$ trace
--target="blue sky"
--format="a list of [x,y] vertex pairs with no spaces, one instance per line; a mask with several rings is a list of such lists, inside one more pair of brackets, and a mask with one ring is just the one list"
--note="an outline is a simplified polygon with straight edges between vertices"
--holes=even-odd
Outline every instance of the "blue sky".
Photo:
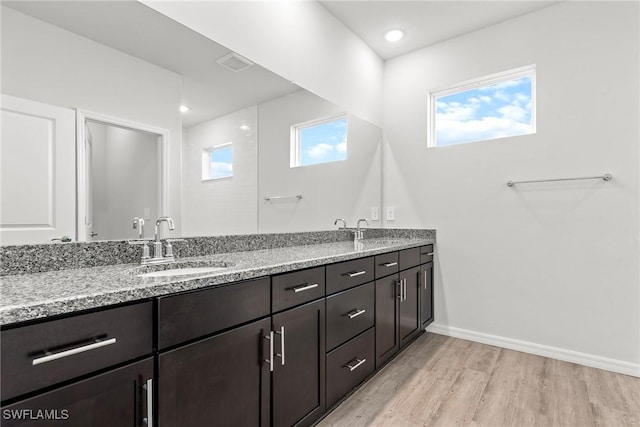
[[300,164],[305,165],[328,162],[343,160],[347,160],[347,118],[346,117],[314,126],[307,127],[300,130],[301,147],[301,155]]
[[510,136],[527,134],[532,132],[531,114],[531,78],[527,76],[475,89],[468,90],[458,93],[436,98],[436,146],[443,146],[488,139]]
[[210,152],[210,175],[209,179],[219,179],[233,176],[233,149],[232,145],[215,149]]

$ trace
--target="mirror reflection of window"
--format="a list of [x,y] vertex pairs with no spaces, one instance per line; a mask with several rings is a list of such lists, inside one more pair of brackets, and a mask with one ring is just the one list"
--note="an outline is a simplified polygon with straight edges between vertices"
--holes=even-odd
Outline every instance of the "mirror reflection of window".
[[202,181],[221,179],[233,177],[233,142],[227,142],[229,143],[222,144],[203,150],[203,158]]
[[291,151],[292,149],[291,167],[307,166],[322,163],[341,161],[347,159],[347,118],[345,114],[337,117],[325,118],[299,124],[292,127],[292,132]]

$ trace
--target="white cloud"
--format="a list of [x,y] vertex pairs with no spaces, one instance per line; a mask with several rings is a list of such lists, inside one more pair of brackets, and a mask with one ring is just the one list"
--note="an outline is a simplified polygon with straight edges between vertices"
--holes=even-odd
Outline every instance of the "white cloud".
[[320,143],[316,145],[311,147],[307,150],[308,156],[316,160],[320,160],[323,159],[329,155],[333,151],[334,147],[333,145],[325,143]]
[[233,164],[226,162],[211,162],[210,167],[211,178],[215,179],[219,178],[228,177],[233,175]]
[[336,149],[338,153],[346,153],[347,151],[347,142],[345,141],[342,142],[336,145]]
[[485,117],[478,120],[472,120],[463,122],[450,120],[444,120],[438,121],[436,132],[436,137],[439,145],[448,145],[452,143],[475,141],[501,137],[526,134],[531,132],[531,127],[529,123],[518,122],[506,117]]

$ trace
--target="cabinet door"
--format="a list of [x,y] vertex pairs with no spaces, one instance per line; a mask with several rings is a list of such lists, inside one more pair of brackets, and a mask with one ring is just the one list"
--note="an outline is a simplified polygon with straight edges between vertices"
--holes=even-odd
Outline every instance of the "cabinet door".
[[159,368],[158,391],[159,395],[158,418],[160,427],[241,426],[267,426],[269,422],[269,365],[263,361],[268,356],[269,342],[263,338],[269,335],[270,327],[270,319],[264,319],[159,355]]
[[299,425],[309,425],[324,412],[325,400],[325,302],[323,299],[316,302],[301,306],[273,316],[273,324],[275,351],[274,371],[272,375],[272,425],[276,427]]
[[145,360],[107,372],[2,408],[2,427],[17,426],[27,427],[46,426],[83,427],[146,426],[151,409],[147,398],[146,385],[148,381],[152,389],[153,367],[153,358]]
[[421,317],[421,327],[424,328],[430,324],[433,320],[433,262],[430,262],[421,266],[420,304]]
[[400,342],[398,332],[398,311],[400,292],[400,286],[397,275],[391,275],[375,281],[376,304],[375,313],[376,341],[376,370],[398,351]]
[[419,302],[418,291],[420,272],[420,266],[399,272],[399,277],[402,284],[403,292],[402,298],[400,299],[399,320],[400,346],[402,346],[416,336],[419,331]]

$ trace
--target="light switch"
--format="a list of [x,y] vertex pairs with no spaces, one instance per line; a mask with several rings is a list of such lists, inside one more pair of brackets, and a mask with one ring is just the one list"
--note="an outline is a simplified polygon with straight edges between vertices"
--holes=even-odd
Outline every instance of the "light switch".
[[378,221],[379,219],[379,207],[377,206],[372,206],[371,209],[371,220],[374,221]]
[[386,210],[386,220],[389,221],[394,221],[395,219],[395,207],[387,207]]

